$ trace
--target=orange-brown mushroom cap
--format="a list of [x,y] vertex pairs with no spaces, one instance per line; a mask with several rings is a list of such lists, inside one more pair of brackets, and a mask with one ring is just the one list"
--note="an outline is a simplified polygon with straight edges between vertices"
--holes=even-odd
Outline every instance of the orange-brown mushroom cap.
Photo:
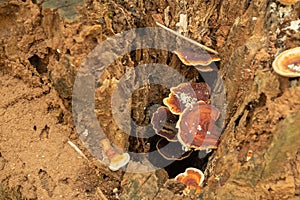
[[123,153],[119,150],[111,146],[110,142],[107,138],[100,140],[100,144],[102,148],[102,150],[105,156],[108,158],[109,162],[109,167],[112,171],[116,171],[120,169],[120,168],[124,166],[129,162],[130,158],[129,154],[127,153]]
[[295,47],[297,48],[290,49],[283,52],[278,55],[275,59],[272,64],[272,66],[275,72],[282,76],[289,77],[300,77],[300,47]]
[[163,99],[164,104],[168,107],[173,114],[177,114],[178,115],[187,107],[201,100],[201,101],[208,102],[210,95],[210,88],[206,83],[202,82],[200,83],[182,83],[177,86],[178,87],[174,87],[170,88],[171,92],[167,98]]
[[279,0],[280,3],[284,5],[291,5],[296,3],[300,1],[298,0]]
[[191,168],[187,168],[184,173],[182,173],[178,174],[175,178],[175,180],[180,182],[186,185],[189,190],[194,189],[195,189],[197,193],[200,193],[202,182],[203,184],[204,179],[204,175],[202,171],[196,168],[189,167]]
[[182,49],[176,50],[174,52],[182,62],[184,64],[190,66],[202,66],[198,68],[200,69],[198,70],[206,72],[207,71],[213,71],[213,69],[209,66],[212,62],[219,61],[220,59],[217,55],[213,54],[210,54],[206,52],[196,52],[190,49],[184,48],[186,49]]
[[181,144],[189,149],[193,148],[194,149],[198,150],[213,149],[217,148],[218,141],[221,131],[215,124],[215,122],[218,118],[220,113],[214,106],[207,104],[203,102],[197,102],[190,107],[186,108],[180,116],[176,126],[178,129],[178,136],[177,134],[178,139]]
[[159,107],[157,111],[154,113],[153,114],[151,121],[152,126],[156,133],[158,135],[165,138],[169,141],[178,141],[177,136],[176,122],[178,121],[178,116],[177,116],[170,112],[170,111],[167,107],[161,106],[163,107]]
[[192,152],[191,150],[187,151],[185,151],[182,149],[182,145],[178,142],[170,142],[164,138],[162,138],[157,142],[156,147],[160,155],[162,155],[165,159],[170,160],[182,160],[188,157]]

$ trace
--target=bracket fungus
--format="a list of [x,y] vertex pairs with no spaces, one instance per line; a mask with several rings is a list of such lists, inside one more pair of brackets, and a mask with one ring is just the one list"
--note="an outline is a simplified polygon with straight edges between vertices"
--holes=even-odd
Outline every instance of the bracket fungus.
[[168,140],[169,141],[178,141],[177,136],[176,122],[178,121],[178,116],[177,116],[170,112],[170,111],[167,107],[161,106],[163,107],[159,107],[157,111],[153,114],[151,121],[152,126],[156,133],[158,135]]
[[[157,25],[167,31],[183,39],[188,42],[192,45],[197,47],[200,48],[201,52],[195,51],[190,48],[184,48],[175,50],[174,52],[182,62],[186,65],[190,66],[194,66],[200,71],[205,72],[209,72],[215,70],[210,66],[209,66],[212,62],[221,60],[218,56],[217,57],[218,52],[189,38],[188,38],[173,30],[165,26],[158,22],[156,22]],[[206,53],[210,51],[210,54]]]
[[120,168],[124,166],[129,162],[130,158],[129,154],[127,153],[123,153],[119,150],[111,146],[110,141],[107,139],[102,139],[101,141],[100,139],[100,144],[105,155],[109,160],[109,167],[112,171],[116,171],[120,169]]
[[201,100],[207,103],[209,99],[210,95],[210,88],[206,83],[202,82],[198,83],[182,83],[180,84],[176,87],[172,87],[170,90],[171,92],[167,98],[163,99],[164,104],[169,108],[172,113],[177,115],[181,114],[184,109],[197,102]]
[[193,151],[189,151],[187,152],[181,149],[181,143],[178,142],[177,134],[176,123],[178,120],[178,116],[174,115],[167,107],[162,106],[158,108],[158,109],[153,115],[151,121],[153,128],[154,129],[156,134],[162,137],[158,142],[157,141],[156,147],[158,151],[165,159],[170,160],[181,160],[188,157],[191,153]]
[[184,173],[182,173],[178,174],[175,178],[175,180],[180,182],[187,186],[187,192],[188,194],[190,190],[194,189],[197,192],[195,193],[200,193],[201,189],[201,186],[204,180],[204,175],[202,171],[196,168],[189,167],[191,168],[187,168]]
[[157,142],[156,147],[160,155],[162,155],[165,159],[170,160],[182,160],[188,157],[189,157],[192,152],[191,150],[189,151],[185,151],[180,147],[182,147],[180,143],[178,142],[168,142],[166,139],[162,138]]
[[284,5],[292,5],[300,1],[298,0],[279,0],[280,3]]
[[220,59],[217,55],[213,54],[209,54],[205,52],[199,53],[200,52],[196,52],[190,49],[184,48],[186,49],[179,49],[174,51],[174,52],[178,57],[181,61],[182,63],[188,66],[194,66],[200,71],[205,72],[209,72],[215,70],[210,66],[209,66],[212,62],[219,61],[220,61]]
[[279,54],[275,59],[272,64],[272,66],[275,72],[282,76],[289,77],[300,77],[300,47],[296,47],[285,51]]
[[217,108],[209,104],[210,92],[210,88],[207,84],[202,82],[203,83],[182,83],[177,86],[170,89],[171,92],[167,98],[163,99],[163,103],[168,107],[162,106],[156,111],[151,118],[151,123],[156,134],[162,137],[157,143],[156,147],[159,153],[167,160],[181,160],[188,157],[193,150],[203,150],[216,149],[221,132],[220,128],[216,126],[215,122],[218,120],[220,113]]
[[186,108],[181,115],[176,125],[178,129],[178,134],[177,136],[179,141],[182,145],[188,149],[202,150],[211,149],[216,149],[217,147],[219,137],[221,133],[220,129],[215,125],[215,121],[219,118],[219,111],[213,106],[202,101],[198,101],[200,102],[195,103],[190,107]]

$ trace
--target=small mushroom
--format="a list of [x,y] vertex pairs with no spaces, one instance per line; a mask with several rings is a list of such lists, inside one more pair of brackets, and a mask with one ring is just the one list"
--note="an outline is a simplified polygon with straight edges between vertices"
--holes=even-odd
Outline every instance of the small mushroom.
[[207,72],[215,70],[210,66],[209,66],[212,62],[219,61],[220,59],[217,55],[213,54],[210,54],[206,52],[196,52],[192,50],[188,49],[184,48],[186,49],[182,49],[176,50],[174,52],[182,62],[184,64],[188,66],[194,66],[199,70],[203,72]]
[[170,160],[182,160],[188,157],[189,157],[192,152],[191,150],[187,151],[185,151],[182,149],[182,145],[178,142],[170,142],[164,138],[162,138],[157,142],[156,147],[158,151],[165,159]]
[[187,168],[184,173],[182,173],[178,174],[175,178],[175,180],[180,182],[187,186],[187,193],[191,190],[193,189],[197,192],[195,193],[200,193],[202,184],[204,180],[204,175],[202,171],[196,168],[189,167],[191,168]]
[[109,167],[112,171],[116,171],[120,169],[120,168],[124,166],[129,162],[130,158],[129,154],[127,153],[123,153],[119,150],[111,146],[110,142],[107,138],[100,140],[100,144],[105,155],[109,160]]
[[179,141],[182,145],[188,149],[192,148],[196,150],[216,149],[217,147],[218,141],[221,131],[215,124],[215,122],[218,118],[220,113],[213,105],[206,104],[202,101],[198,101],[200,102],[195,103],[190,107],[186,108],[181,115],[176,125],[178,129],[178,134],[177,136]]
[[296,3],[300,0],[278,0],[281,4],[286,5],[291,5]]
[[300,77],[300,47],[295,47],[297,48],[290,49],[283,52],[278,55],[275,59],[272,64],[272,66],[275,72],[282,76],[289,77]]
[[164,104],[169,108],[172,113],[178,115],[187,107],[191,106],[192,104],[197,102],[201,100],[201,101],[208,102],[210,95],[210,88],[206,83],[202,82],[200,83],[182,83],[177,86],[178,87],[174,87],[170,88],[171,92],[167,98],[163,99]]
[[178,116],[177,116],[170,112],[170,111],[167,107],[161,106],[163,107],[159,107],[158,109],[153,115],[151,121],[152,126],[153,124],[153,129],[155,130],[156,134],[162,137],[167,139],[169,141],[178,141],[177,136],[176,122],[178,121]]
[[246,157],[246,161],[248,162],[252,157],[253,155],[253,151],[252,150],[248,150]]

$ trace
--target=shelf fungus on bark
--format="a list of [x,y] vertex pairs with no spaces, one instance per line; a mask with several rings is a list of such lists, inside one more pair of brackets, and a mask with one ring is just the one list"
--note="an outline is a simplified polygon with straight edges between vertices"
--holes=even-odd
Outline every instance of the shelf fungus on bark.
[[195,193],[200,193],[202,184],[204,180],[204,175],[202,171],[196,168],[189,167],[191,168],[187,168],[184,173],[182,173],[178,174],[175,178],[175,180],[180,182],[187,186],[186,190],[183,192],[188,193],[193,189],[197,192]]
[[286,5],[292,5],[300,1],[298,0],[278,0],[281,4]]
[[112,147],[109,140],[105,138],[100,141],[100,144],[102,148],[102,150],[104,154],[108,159],[109,161],[109,167],[112,171],[116,171],[120,169],[120,168],[124,166],[129,162],[130,158],[129,154],[121,152],[119,149]]
[[220,128],[215,125],[215,123],[219,116],[219,111],[213,106],[202,101],[198,101],[200,102],[195,103],[190,107],[186,108],[180,116],[176,126],[178,128],[178,132],[177,136],[180,143],[187,149],[203,150],[210,149],[216,149],[218,144],[218,140],[221,133]]
[[151,121],[151,123],[156,134],[168,140],[169,141],[178,141],[177,136],[176,122],[178,121],[178,116],[174,115],[167,107],[162,106],[158,108],[158,109],[153,115]]
[[191,153],[193,151],[189,151],[187,152],[183,150],[182,149],[182,145],[178,142],[177,133],[178,131],[175,126],[176,126],[176,122],[178,121],[178,116],[174,115],[167,107],[161,106],[163,107],[159,107],[157,111],[153,114],[151,121],[151,123],[156,134],[162,137],[158,142],[157,141],[156,147],[158,151],[165,159],[170,160],[181,160],[188,157]]
[[182,63],[188,66],[194,66],[200,71],[205,72],[209,72],[214,70],[215,69],[211,66],[210,65],[211,63],[216,61],[220,61],[220,58],[215,54],[210,54],[204,51],[199,53],[200,52],[196,52],[190,49],[184,48],[186,49],[179,49],[174,51],[174,52],[178,57],[181,61]]
[[201,100],[207,103],[209,99],[210,95],[210,88],[206,83],[202,82],[200,83],[182,83],[180,84],[176,87],[172,87],[170,90],[171,92],[167,98],[163,99],[163,103],[169,108],[172,113],[177,115],[181,114],[184,109],[197,102]]
[[170,142],[164,138],[162,138],[157,142],[156,147],[160,155],[162,155],[165,159],[170,160],[182,160],[188,157],[189,157],[192,152],[191,150],[187,151],[183,151],[181,143],[177,142]]
[[283,52],[278,55],[275,59],[272,64],[272,66],[275,72],[282,76],[289,77],[300,77],[300,47],[295,47],[297,48],[290,49]]

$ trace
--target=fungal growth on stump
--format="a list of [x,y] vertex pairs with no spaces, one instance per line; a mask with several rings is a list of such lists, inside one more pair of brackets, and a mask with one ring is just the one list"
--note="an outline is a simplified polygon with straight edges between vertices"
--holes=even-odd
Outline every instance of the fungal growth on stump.
[[188,66],[194,66],[200,71],[205,72],[209,72],[215,70],[212,66],[210,66],[211,63],[216,61],[220,61],[220,58],[215,54],[209,54],[205,52],[199,54],[199,53],[194,51],[190,49],[178,49],[180,50],[175,50],[174,52],[178,57],[181,61],[182,63]]
[[201,82],[202,83],[183,83],[179,85],[176,87],[171,88],[170,92],[169,97],[164,99],[163,101],[165,105],[169,108],[172,113],[178,115],[182,113],[185,108],[190,107],[192,104],[197,102],[201,100],[207,103],[209,99],[210,94],[210,90],[209,86],[205,83]]
[[124,166],[129,162],[130,158],[129,154],[128,153],[124,153],[120,150],[111,146],[110,141],[107,139],[103,139],[99,141],[102,148],[104,156],[109,160],[109,169],[113,170],[111,171],[116,171],[120,169],[120,168]]
[[177,130],[175,126],[175,125],[178,120],[178,116],[174,115],[167,107],[161,106],[163,107],[159,107],[157,111],[154,113],[151,121],[153,128],[156,132],[156,134],[172,142],[178,141],[177,136]]
[[[156,134],[162,138],[157,142],[156,147],[159,153],[167,160],[182,160],[189,157],[194,151],[208,150],[217,148],[218,140],[221,133],[221,129],[216,124],[220,114],[217,108],[210,104],[210,87],[205,83],[202,82],[198,83],[182,83],[177,86],[170,89],[171,92],[167,98],[163,99],[163,103],[168,107],[163,106],[159,107],[152,117],[151,122]],[[175,177],[176,180],[186,185],[187,187],[184,193],[188,193],[192,188],[198,193],[200,193],[200,187],[204,179],[202,171],[196,168],[187,168],[185,172],[180,174]]]
[[[156,144],[156,148],[163,158],[167,160],[181,161],[190,157],[196,150],[198,153],[198,163],[200,158],[199,155],[208,152],[212,149],[216,149],[218,144],[218,140],[221,134],[221,130],[216,124],[220,114],[219,110],[211,104],[210,99],[211,88],[206,82],[187,82],[186,83],[182,83],[175,87],[170,88],[170,92],[167,98],[162,99],[165,106],[160,106],[152,116],[151,123],[156,135],[160,136],[160,138]],[[175,53],[184,65],[193,66],[200,72],[211,72],[217,69],[213,63],[213,62],[221,60],[216,54],[198,53],[190,49],[179,49],[172,52]],[[199,194],[201,190],[200,187],[204,180],[204,176],[201,170],[193,167],[186,168],[184,173],[178,174],[174,179],[188,186],[184,192],[188,194],[190,190],[194,189]],[[212,51],[211,53],[216,53]]]
[[158,151],[165,159],[170,160],[182,160],[190,156],[192,152],[191,150],[187,151],[183,150],[181,144],[177,141],[173,142],[169,142],[163,138],[157,142],[156,147]]
[[187,168],[184,173],[182,173],[178,174],[175,178],[175,180],[180,182],[187,186],[185,190],[184,191],[185,194],[188,194],[191,190],[195,190],[197,192],[195,193],[200,193],[201,189],[201,186],[204,180],[204,175],[202,171],[196,168]]
[[295,47],[297,48],[290,49],[283,52],[278,55],[275,59],[272,64],[272,66],[275,72],[282,76],[289,77],[299,77],[300,75],[300,47]]
[[176,126],[178,129],[178,139],[181,144],[188,149],[202,150],[211,149],[216,149],[217,145],[218,139],[221,133],[219,128],[215,124],[215,123],[219,116],[219,112],[214,106],[207,104],[203,101],[198,101],[185,109],[182,114],[181,114]]
[[[217,148],[218,139],[221,133],[220,128],[217,127],[215,123],[219,117],[219,113],[218,109],[208,103],[210,95],[210,87],[205,83],[202,82],[198,83],[182,83],[176,87],[170,88],[171,92],[168,97],[163,100],[164,103],[167,107],[162,106],[153,114],[151,122],[154,129],[157,135],[161,136],[165,140],[160,140],[156,146],[163,157],[167,157],[167,159],[182,159],[182,157],[186,157],[186,152],[193,150],[204,150]],[[176,144],[171,144],[172,148],[169,147],[163,148],[168,143],[178,143]],[[176,152],[172,156],[171,152]]]
[[300,1],[298,0],[279,0],[280,3],[284,5],[289,5],[287,6],[292,5],[296,3]]

